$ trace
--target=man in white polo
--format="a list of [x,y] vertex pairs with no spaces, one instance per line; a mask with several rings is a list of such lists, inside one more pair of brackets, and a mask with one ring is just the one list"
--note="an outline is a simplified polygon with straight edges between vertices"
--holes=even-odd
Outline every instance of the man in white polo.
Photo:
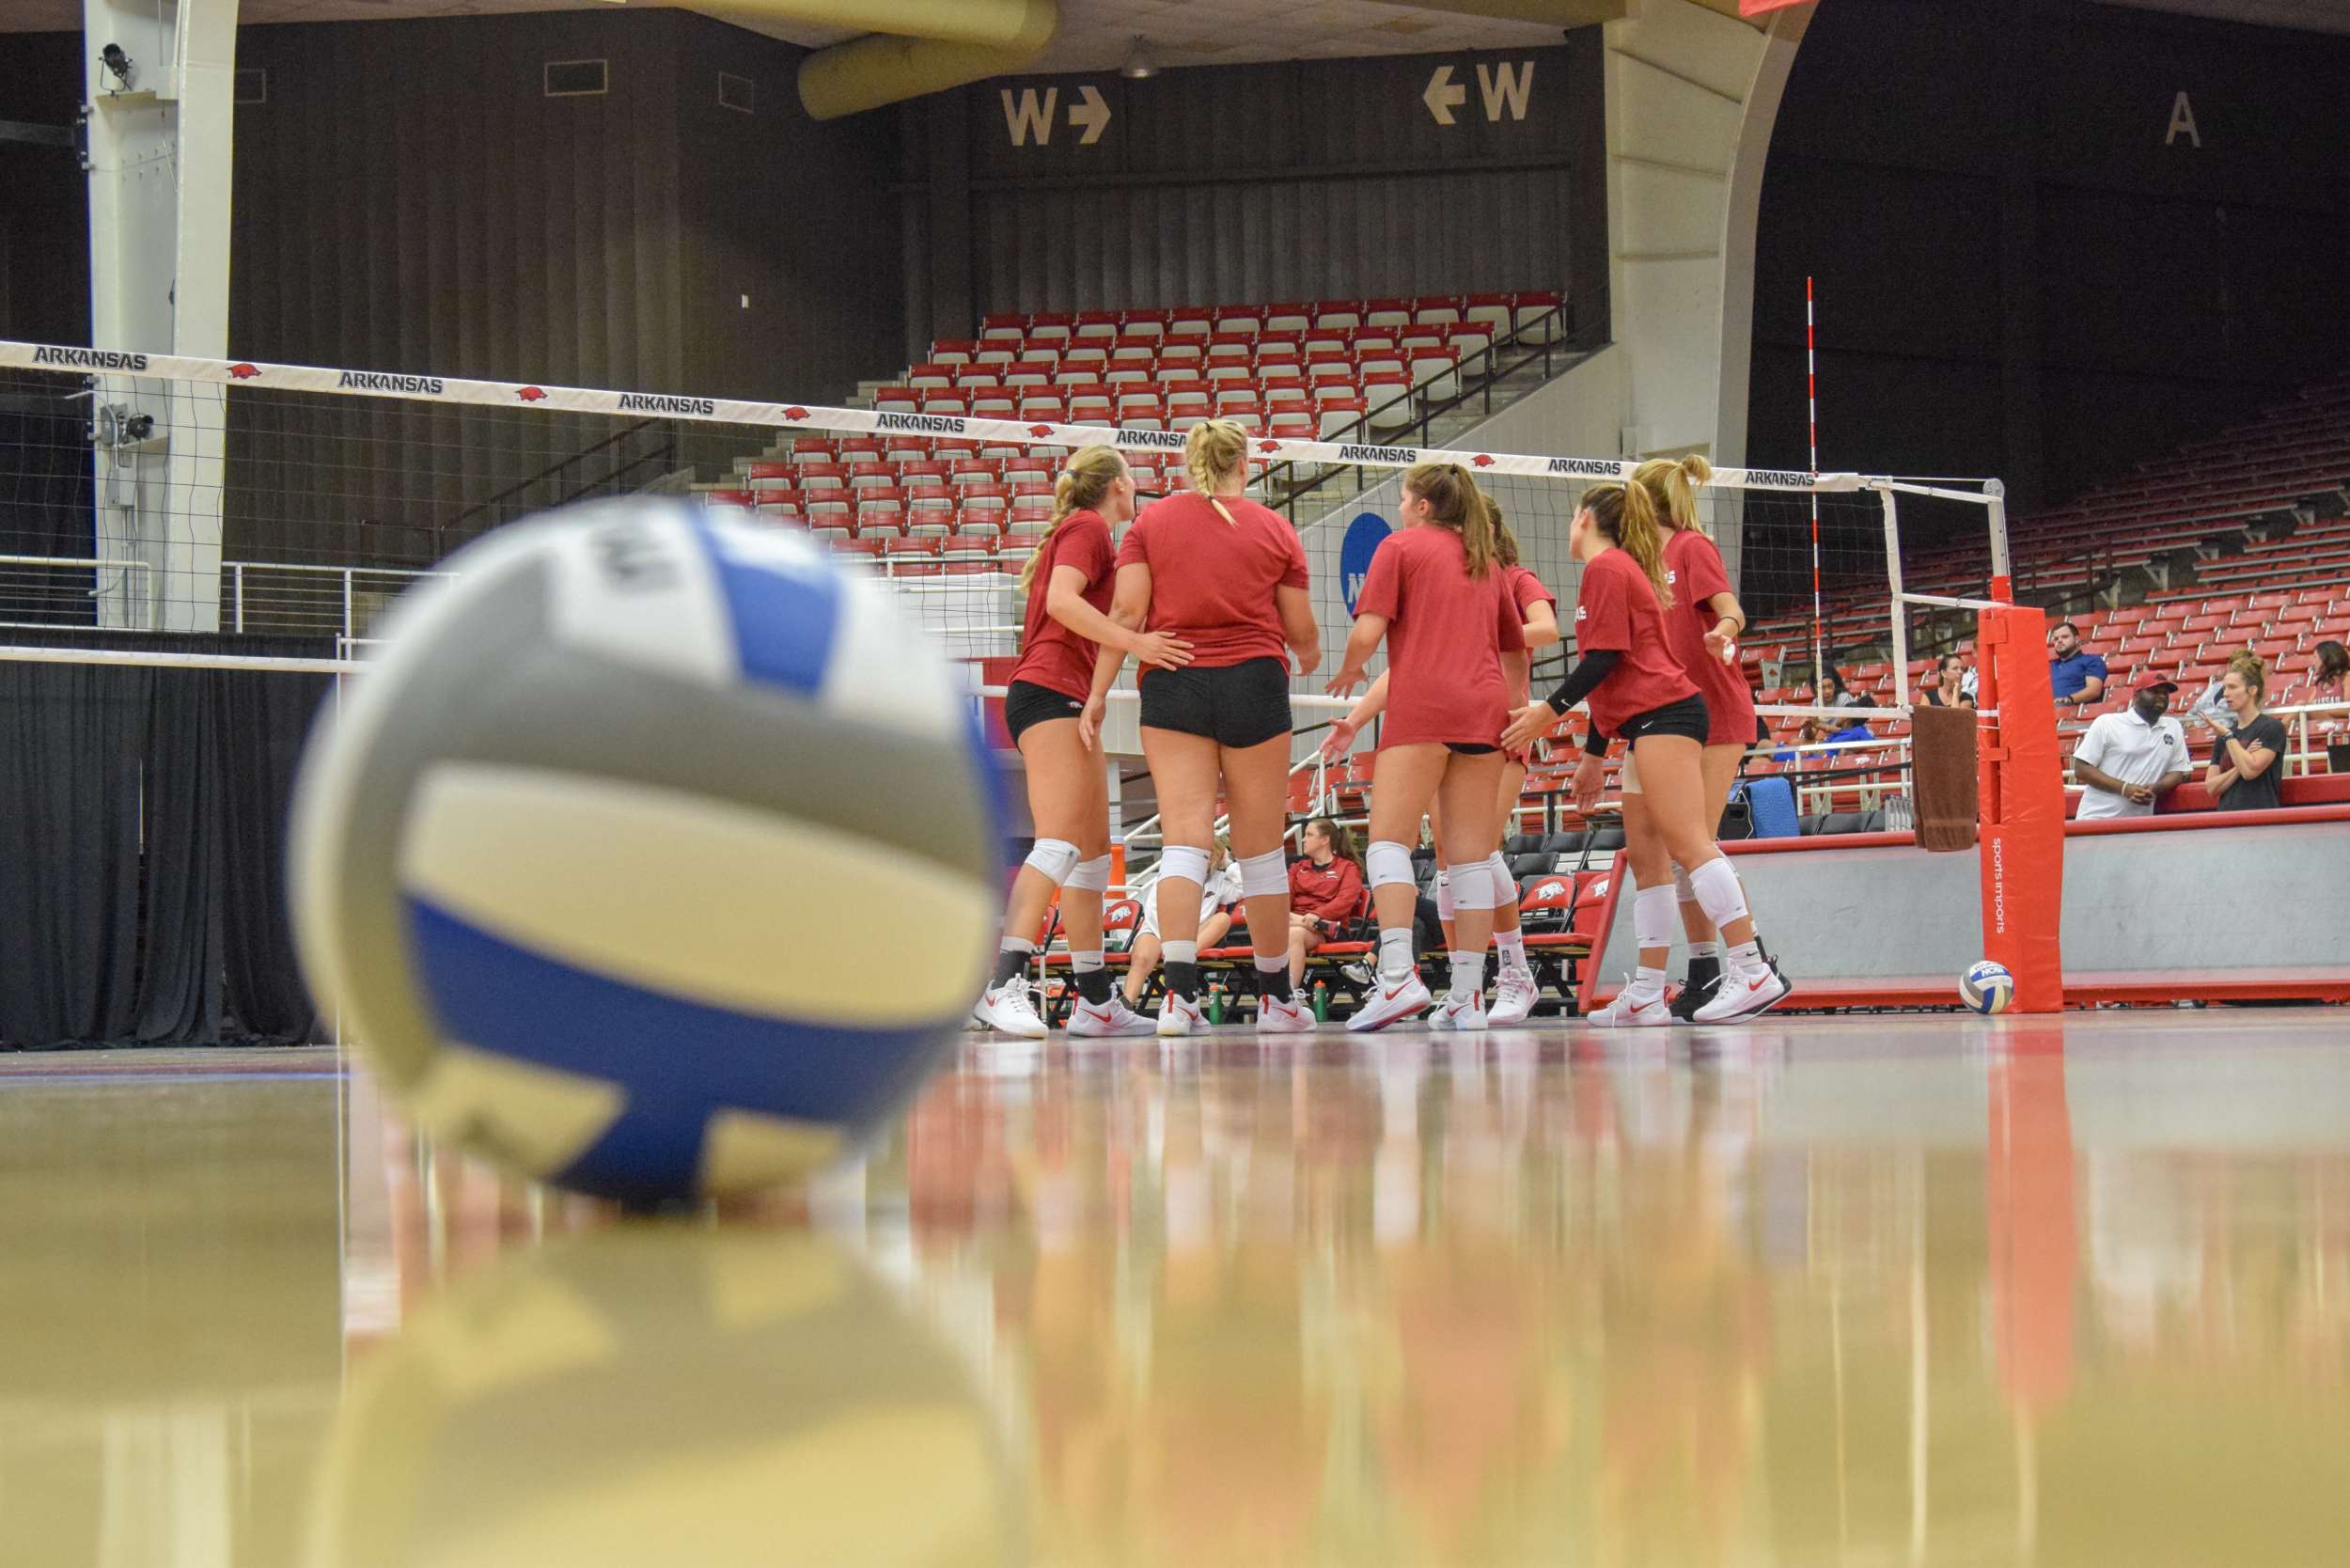
[[2155,674],[2136,686],[2129,708],[2098,715],[2074,753],[2074,776],[2086,788],[2076,815],[2082,820],[2152,816],[2157,796],[2184,781],[2192,766],[2179,721],[2166,715],[2176,683]]

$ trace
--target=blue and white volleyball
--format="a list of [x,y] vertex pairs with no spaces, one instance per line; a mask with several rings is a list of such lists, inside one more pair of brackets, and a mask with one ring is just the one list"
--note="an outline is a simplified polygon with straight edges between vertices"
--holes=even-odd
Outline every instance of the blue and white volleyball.
[[1001,821],[991,766],[950,666],[882,585],[838,569],[808,537],[671,501],[595,502],[501,530],[450,558],[447,580],[413,593],[386,619],[381,650],[310,742],[294,802],[292,870],[300,953],[314,986],[428,1131],[534,1177],[629,1202],[654,1203],[763,1187],[826,1165],[901,1106],[953,1041],[986,977],[1001,909]]
[[1961,999],[1969,1010],[1984,1015],[1994,1015],[2005,1011],[2013,997],[2013,980],[2010,971],[2003,965],[1992,960],[1976,963],[1961,976],[1959,986]]

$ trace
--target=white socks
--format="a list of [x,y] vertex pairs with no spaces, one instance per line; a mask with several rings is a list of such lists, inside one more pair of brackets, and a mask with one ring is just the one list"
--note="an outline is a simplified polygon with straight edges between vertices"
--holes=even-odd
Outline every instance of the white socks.
[[1523,928],[1503,932],[1496,932],[1494,941],[1504,968],[1522,971],[1528,969]]
[[1413,934],[1410,926],[1381,930],[1379,940],[1378,972],[1388,980],[1401,980],[1414,971]]
[[1760,952],[1759,942],[1751,941],[1730,949],[1727,957],[1727,966],[1733,972],[1744,976],[1752,977],[1766,972],[1769,966]]
[[[1637,969],[1633,983],[1624,994],[1626,999],[1636,1005],[1643,1005],[1662,1000],[1668,975],[1664,969],[1642,966]],[[1673,890],[1668,886],[1659,890],[1669,896]]]
[[1481,994],[1483,988],[1484,954],[1454,951],[1448,954],[1450,964],[1450,995],[1457,999],[1471,997]]

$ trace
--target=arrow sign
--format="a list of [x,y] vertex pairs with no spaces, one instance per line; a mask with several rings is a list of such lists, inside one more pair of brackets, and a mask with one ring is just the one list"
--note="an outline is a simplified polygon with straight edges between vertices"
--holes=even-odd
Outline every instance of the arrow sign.
[[1078,89],[1082,102],[1070,107],[1068,111],[1068,123],[1082,130],[1079,145],[1089,146],[1096,142],[1112,118],[1112,113],[1100,92],[1091,85],[1083,85]]
[[[1451,83],[1452,68],[1449,64],[1435,68],[1421,97],[1437,124],[1449,127],[1455,123],[1452,108],[1466,102],[1467,89],[1465,86]],[[1073,120],[1076,112],[1073,108]]]

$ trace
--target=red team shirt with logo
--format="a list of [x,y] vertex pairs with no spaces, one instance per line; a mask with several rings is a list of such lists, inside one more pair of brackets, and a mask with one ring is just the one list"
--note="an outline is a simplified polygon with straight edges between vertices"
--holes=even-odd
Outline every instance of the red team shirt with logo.
[[1626,720],[1697,695],[1697,690],[1670,651],[1657,597],[1645,572],[1626,551],[1612,546],[1585,564],[1574,625],[1577,657],[1595,651],[1616,651],[1622,657],[1588,698],[1592,722],[1603,735],[1615,735]]
[[1052,575],[1058,567],[1071,567],[1085,573],[1084,602],[1105,615],[1112,602],[1116,559],[1108,525],[1096,510],[1083,510],[1069,513],[1039,547],[1040,558],[1026,608],[1022,654],[1009,681],[1024,682],[1083,700],[1089,697],[1099,646],[1055,619],[1047,611]]
[[1230,523],[1206,497],[1188,493],[1165,498],[1147,507],[1129,529],[1117,555],[1117,566],[1146,565],[1152,570],[1152,599],[1145,630],[1168,633],[1190,643],[1192,668],[1225,667],[1264,657],[1287,659],[1287,647],[1274,592],[1278,587],[1307,588],[1309,580],[1306,557],[1296,530],[1269,508],[1237,497],[1223,498]]
[[1390,534],[1374,552],[1355,612],[1387,617],[1388,697],[1379,746],[1440,743],[1494,745],[1507,725],[1511,693],[1500,655],[1524,651],[1518,608],[1504,569],[1492,565],[1481,579],[1469,577],[1465,545],[1459,534],[1447,527],[1422,525]]
[[1665,619],[1672,653],[1707,700],[1710,717],[1709,745],[1751,745],[1755,738],[1755,698],[1738,663],[1725,664],[1707,650],[1703,637],[1721,619],[1706,605],[1715,595],[1732,592],[1719,552],[1712,541],[1695,528],[1679,528],[1668,536],[1664,557],[1676,602]]
[[[1550,604],[1556,617],[1558,599],[1532,572],[1520,565],[1505,569],[1510,591],[1518,610],[1523,637],[1523,623],[1536,604]],[[1529,676],[1520,676],[1509,702],[1512,711],[1525,705],[1530,698]],[[1508,753],[1510,760],[1522,765],[1530,764],[1532,748]]]

